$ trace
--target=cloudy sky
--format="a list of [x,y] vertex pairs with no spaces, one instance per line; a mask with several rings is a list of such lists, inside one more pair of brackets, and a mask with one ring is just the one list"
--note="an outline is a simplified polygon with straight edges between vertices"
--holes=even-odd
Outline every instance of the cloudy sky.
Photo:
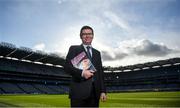
[[92,43],[93,47],[101,51],[104,66],[123,66],[154,61],[176,57],[180,57],[180,8],[180,0],[0,0],[0,42],[6,42],[14,44],[17,48],[22,46],[30,48],[34,50],[41,50],[49,53],[54,52],[59,54],[60,56],[65,57],[68,51],[69,45],[78,45],[82,43],[79,37],[79,31],[83,25],[91,25],[94,29],[95,37]]

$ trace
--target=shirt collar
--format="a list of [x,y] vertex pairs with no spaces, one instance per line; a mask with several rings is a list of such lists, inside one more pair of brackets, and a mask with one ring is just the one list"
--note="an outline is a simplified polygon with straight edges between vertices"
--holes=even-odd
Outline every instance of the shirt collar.
[[92,45],[88,45],[82,44],[85,49],[86,49],[87,45],[88,46],[92,48]]

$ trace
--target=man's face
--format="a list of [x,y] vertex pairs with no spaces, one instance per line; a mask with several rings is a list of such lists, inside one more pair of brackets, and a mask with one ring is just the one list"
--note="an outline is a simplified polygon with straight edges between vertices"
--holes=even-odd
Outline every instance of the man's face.
[[82,30],[82,36],[81,36],[83,44],[88,45],[90,45],[93,39],[93,34],[91,29],[86,29]]

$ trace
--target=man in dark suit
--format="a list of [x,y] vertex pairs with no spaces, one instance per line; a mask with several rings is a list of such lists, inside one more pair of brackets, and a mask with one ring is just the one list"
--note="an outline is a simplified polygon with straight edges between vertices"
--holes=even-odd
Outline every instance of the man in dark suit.
[[[106,91],[104,81],[104,75],[102,65],[101,56],[99,51],[93,48],[91,44],[94,36],[94,33],[92,28],[88,26],[83,26],[81,29],[80,33],[80,37],[82,41],[82,43],[81,45],[71,46],[69,49],[69,51],[66,57],[66,60],[64,68],[66,72],[70,74],[72,77],[71,84],[70,82],[70,87],[69,96],[71,100],[71,107],[99,107],[99,99],[101,99],[101,101],[106,101]],[[71,60],[83,51],[87,53],[86,54],[87,56],[94,66],[96,70],[97,71],[95,71],[91,69],[82,69],[75,68],[71,62]]]

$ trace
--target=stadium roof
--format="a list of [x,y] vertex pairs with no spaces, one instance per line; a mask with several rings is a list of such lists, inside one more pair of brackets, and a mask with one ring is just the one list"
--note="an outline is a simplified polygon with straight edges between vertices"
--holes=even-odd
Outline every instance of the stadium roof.
[[40,51],[36,50],[38,51],[33,51],[32,49],[24,47],[17,48],[16,46],[10,43],[2,42],[0,44],[0,56],[5,58],[9,58],[16,59],[24,61],[28,61],[36,63],[49,64],[63,66],[65,60],[61,57],[56,54],[50,53],[50,54]]
[[140,70],[152,68],[158,67],[162,67],[175,65],[179,65],[180,63],[180,58],[170,58],[172,59],[162,60],[161,60],[153,62],[149,62],[142,64],[131,65],[112,68],[110,67],[105,67],[105,70],[108,72],[112,72],[117,71],[124,72],[129,70],[130,71]]

